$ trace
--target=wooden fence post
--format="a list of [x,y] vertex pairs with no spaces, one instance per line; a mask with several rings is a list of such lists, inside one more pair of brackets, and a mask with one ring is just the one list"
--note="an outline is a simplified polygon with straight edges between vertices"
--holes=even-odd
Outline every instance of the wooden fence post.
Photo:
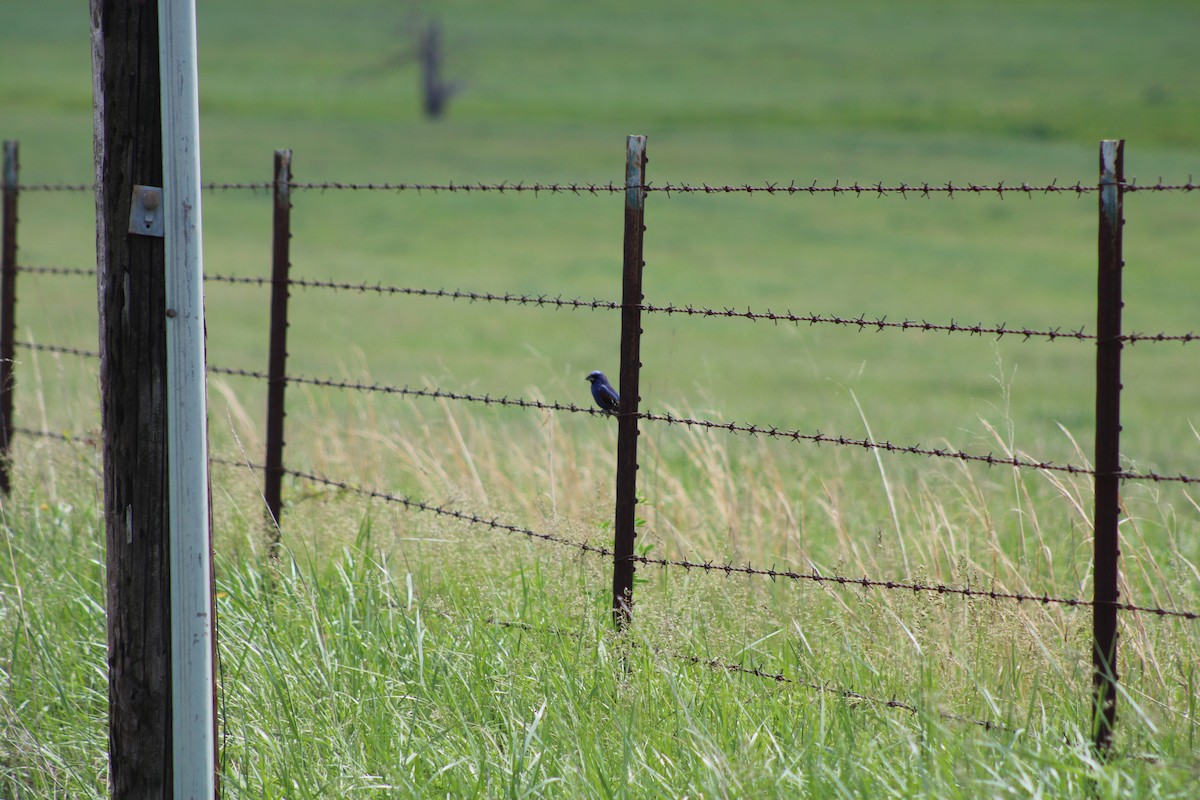
[[163,179],[158,4],[126,0],[91,0],[97,215],[97,267],[106,557],[109,720],[108,792],[113,799],[173,796],[173,726],[166,406],[167,367],[164,238],[130,234],[129,227],[134,185],[162,187]]
[[1116,717],[1117,690],[1119,678],[1117,658],[1117,614],[1119,567],[1120,420],[1122,333],[1122,252],[1124,172],[1123,167],[1124,140],[1103,140],[1100,146],[1100,186],[1099,209],[1097,318],[1094,514],[1093,699],[1093,732],[1095,749],[1103,755],[1109,750]]
[[266,443],[264,474],[264,493],[272,556],[277,556],[281,537],[280,524],[282,505],[281,490],[282,486],[284,433],[288,313],[290,254],[290,191],[292,150],[276,150],[274,156],[273,262],[272,266]]
[[17,225],[18,178],[19,174],[18,141],[4,141],[2,188],[2,245],[0,249],[0,492],[7,496],[10,490],[10,449],[12,433],[13,398],[13,367],[15,336]]
[[642,288],[645,190],[646,136],[631,135],[627,140],[622,306],[621,323],[619,407],[614,542],[613,605],[614,623],[623,629],[632,619],[635,525],[638,459],[637,455],[639,391]]

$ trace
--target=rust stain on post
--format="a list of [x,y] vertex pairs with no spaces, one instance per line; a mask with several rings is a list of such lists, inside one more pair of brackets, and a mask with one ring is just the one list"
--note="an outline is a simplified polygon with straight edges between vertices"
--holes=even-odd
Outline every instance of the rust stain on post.
[[639,390],[642,287],[645,189],[646,136],[628,136],[627,143],[621,336],[616,493],[614,533],[613,607],[614,621],[619,628],[625,627],[632,619],[635,525],[638,459],[637,455]]
[[1119,567],[1120,418],[1122,333],[1123,207],[1123,141],[1101,141],[1098,252],[1095,463],[1094,504],[1093,719],[1094,744],[1100,753],[1108,752],[1116,719],[1117,690],[1119,678],[1117,659],[1117,614]]

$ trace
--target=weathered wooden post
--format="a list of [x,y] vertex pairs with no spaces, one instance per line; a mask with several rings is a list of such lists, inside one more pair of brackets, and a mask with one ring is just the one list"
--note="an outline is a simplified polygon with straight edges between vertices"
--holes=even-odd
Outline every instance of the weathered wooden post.
[[109,698],[109,790],[113,798],[171,797],[172,728],[165,403],[166,365],[165,259],[163,238],[129,234],[129,224],[136,186],[161,187],[163,171],[160,105],[157,3],[134,0],[91,0],[93,35],[99,332],[105,503]]
[[[91,0],[94,98],[101,415],[103,429],[109,681],[109,794],[115,798],[213,797],[215,790],[215,724],[212,664],[215,630],[211,596],[211,545],[208,526],[207,429],[204,417],[203,307],[201,291],[198,123],[196,119],[194,7],[189,0]],[[163,73],[179,78],[166,95],[159,89]]]

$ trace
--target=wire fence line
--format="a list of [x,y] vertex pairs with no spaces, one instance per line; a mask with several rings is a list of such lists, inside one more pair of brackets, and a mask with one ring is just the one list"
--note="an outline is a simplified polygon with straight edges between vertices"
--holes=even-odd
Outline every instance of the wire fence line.
[[[1099,604],[1093,600],[1022,593],[995,589],[981,589],[964,586],[823,574],[814,569],[810,572],[755,567],[751,564],[718,563],[654,557],[636,553],[631,559],[640,565],[664,568],[678,568],[722,575],[729,577],[737,575],[766,577],[775,580],[804,581],[846,588],[883,589],[1021,603],[1075,607],[1093,607]],[[404,506],[410,509],[443,515],[468,523],[569,547],[588,553],[610,557],[614,555],[612,549],[500,522],[497,517],[487,517],[459,511],[401,495],[368,488],[310,472],[287,468],[285,474],[313,483]],[[1122,603],[1104,603],[1123,611],[1194,620],[1200,619],[1200,612]]]
[[100,359],[100,352],[88,349],[55,344],[47,344],[18,340],[13,343],[16,347],[32,351],[70,355],[87,359]]
[[[819,445],[823,444],[980,463],[988,465],[1092,476],[1097,474],[1093,468],[1047,461],[1036,461],[1013,456],[971,453],[944,448],[929,448],[918,445],[899,445],[888,441],[779,428],[775,426],[765,426],[679,417],[670,413],[637,412],[637,418],[655,422],[795,441],[806,441]],[[472,402],[492,406],[587,414],[598,416],[618,416],[594,407],[505,396],[480,395],[437,388],[424,389],[340,379],[288,375],[283,377],[287,383],[331,389]],[[1116,475],[1123,480],[1184,483],[1189,484],[1200,483],[1200,477],[1181,474],[1167,475],[1154,472],[1123,471]],[[271,377],[262,371],[210,366],[209,372],[263,380]]]
[[82,444],[93,448],[98,447],[100,443],[98,437],[91,435],[76,435],[65,432],[59,432],[42,429],[38,429],[21,426],[14,426],[12,430],[16,433],[35,438],[44,438],[71,444]]
[[[1047,183],[978,183],[931,182],[869,183],[836,181],[832,184],[798,183],[794,180],[748,184],[735,184],[675,182],[638,184],[588,182],[526,181],[424,183],[420,182],[347,182],[341,181],[287,182],[290,190],[439,193],[474,193],[595,196],[625,193],[629,189],[670,194],[693,195],[764,194],[769,196],[830,195],[921,197],[971,195],[995,195],[1002,198],[1009,194],[1017,194],[1032,198],[1037,195],[1084,195],[1098,192],[1103,186],[1080,181],[1060,184],[1057,179]],[[1156,184],[1137,184],[1136,180],[1119,184],[1123,192],[1192,192],[1200,188],[1190,175],[1186,182],[1167,183],[1160,178]],[[16,185],[20,192],[94,192],[94,184],[48,183],[27,183]],[[274,191],[276,182],[255,182],[204,182],[200,188],[209,191]]]
[[[808,582],[842,588],[878,589],[996,601],[1011,601],[1020,604],[1089,608],[1104,605],[1121,611],[1195,621],[1200,619],[1200,612],[1123,602],[1107,602],[1078,598],[1016,592],[993,588],[984,589],[950,584],[824,574],[814,568],[808,572],[725,562],[674,559],[635,554],[629,558],[640,565],[665,569],[673,568],[731,577],[740,575],[798,582]],[[285,468],[284,473],[296,479],[404,507],[410,510],[434,514],[495,531],[519,535],[532,540],[559,545],[588,554],[611,558],[615,554],[612,548],[536,531],[523,526],[503,522],[497,517],[462,511],[450,507],[449,503],[437,504],[393,492],[374,489],[304,470]],[[97,437],[18,427],[13,430],[30,436],[96,448],[100,444]],[[209,456],[209,463],[260,472],[265,466],[248,460],[236,460],[219,456]]]
[[[890,321],[885,317],[868,318],[865,314],[857,317],[812,314],[798,315],[789,310],[784,312],[745,310],[726,307],[720,309],[690,305],[639,303],[635,308],[646,313],[711,318],[733,318],[814,325],[831,324],[878,331],[892,329],[932,332],[965,333],[974,335],[1019,336],[1026,339],[1043,337],[1052,341],[1059,339],[1094,340],[1096,335],[1084,333],[1083,329],[1064,331],[1058,328],[1047,330],[1011,327],[1004,323],[994,326],[960,324],[952,320],[947,324],[910,320]],[[288,286],[304,289],[314,289],[463,300],[470,302],[501,303],[559,309],[622,310],[626,304],[610,300],[566,298],[562,295],[478,292],[459,289],[419,288],[364,282],[337,281],[320,279],[290,278]],[[207,280],[264,285],[272,283],[272,279],[260,277],[210,276]],[[1178,340],[1189,341],[1200,338],[1197,334],[1172,335],[1163,333],[1149,337],[1157,341]]]
[[[896,444],[890,441],[781,428],[777,426],[749,424],[682,417],[671,414],[646,411],[635,414],[641,420],[776,439],[853,448],[985,464],[990,467],[1007,467],[1094,477],[1098,472],[1091,467],[1034,460],[1017,456],[974,453],[952,449]],[[331,378],[319,378],[296,375],[283,375],[284,383],[329,389],[478,403],[483,405],[604,416],[618,416],[595,407],[514,397],[467,393],[439,388],[418,388]],[[1200,484],[1200,477],[1181,473],[1173,475],[1150,471],[1126,471],[1115,472],[1115,477],[1125,481],[1145,481],[1159,483]],[[35,351],[64,354],[85,358],[100,358],[96,351],[58,345],[16,341],[16,346]],[[267,381],[273,377],[265,371],[210,365],[206,368],[209,373]]]
[[37,266],[17,265],[14,270],[21,273],[64,276],[89,277],[95,278],[97,273],[96,268],[85,268],[58,266],[47,266],[43,265]]
[[[889,320],[886,315],[871,317],[865,314],[847,317],[829,314],[797,314],[789,310],[778,312],[768,309],[761,311],[728,307],[717,308],[689,305],[641,303],[635,307],[646,313],[690,317],[743,319],[751,321],[815,325],[835,325],[876,332],[891,330],[960,334],[1001,338],[1096,341],[1098,335],[1085,332],[1084,326],[1072,329],[1059,326],[1038,329],[1027,326],[1011,326],[1005,322],[988,325],[983,323],[965,324],[952,319],[946,323],[909,319]],[[612,300],[569,298],[559,294],[500,293],[440,288],[435,289],[327,279],[288,278],[288,287],[374,294],[437,298],[474,303],[501,303],[542,308],[584,310],[622,310],[626,305]],[[1119,337],[1120,341],[1132,344],[1140,342],[1171,342],[1188,343],[1200,340],[1200,334],[1189,332],[1181,334],[1132,332]],[[25,273],[71,276],[95,276],[95,269],[47,266],[29,266],[16,268]],[[264,286],[271,286],[275,281],[267,276],[204,275],[205,282]]]
[[[885,708],[919,714],[921,710],[914,704],[893,697],[887,698],[866,694],[828,682],[818,682],[790,676],[783,673],[718,658],[671,651],[655,646],[645,645],[637,640],[629,640],[629,645],[636,649],[647,647],[657,656],[705,667],[712,670],[757,678]],[[302,479],[312,479],[332,487],[402,504],[417,510],[437,510],[438,507],[383,492],[362,489],[340,481],[330,481],[314,474],[295,470],[293,475]],[[1013,733],[1018,731],[1007,724],[940,709],[932,709],[940,719],[980,727],[986,730]],[[76,436],[37,429],[19,428],[14,431],[30,436],[49,438],[60,442],[97,448],[100,442],[93,436]],[[452,512],[448,515],[470,524],[484,524],[495,529],[526,535],[545,541],[557,541],[517,526],[509,526],[475,515],[459,515]],[[542,628],[527,623],[488,618],[486,622],[499,627],[560,636],[579,637],[579,632]],[[259,472],[263,466],[250,461],[210,456],[209,463]],[[610,556],[611,550],[563,539],[561,543],[589,552]],[[1189,612],[1175,612],[1165,609],[1146,608],[1129,605],[1128,609],[1158,614],[1178,614],[1194,620],[1199,615]],[[1026,600],[1045,603],[1054,601],[1045,597],[1023,596]],[[1011,599],[1018,596],[987,593],[992,600]],[[1066,601],[1070,606],[1087,606],[1087,600]],[[1126,757],[1154,762],[1156,758],[1136,755]],[[861,579],[848,579],[853,583],[861,583]],[[1030,732],[1021,730],[1022,735],[1033,736]]]
[[[1199,188],[1193,181],[1142,185],[1124,178],[1124,141],[1101,141],[1099,182],[983,183],[784,183],[734,184],[654,183],[645,177],[645,136],[627,139],[625,182],[375,183],[293,181],[290,170],[291,151],[277,151],[275,181],[205,184],[210,191],[272,191],[276,203],[272,278],[207,275],[209,282],[271,286],[271,365],[268,372],[210,366],[210,372],[268,381],[267,457],[263,466],[264,499],[273,521],[280,519],[279,481],[285,475],[536,540],[567,546],[612,559],[614,622],[623,627],[632,619],[633,565],[814,582],[828,587],[890,590],[1092,609],[1093,717],[1096,749],[1107,752],[1115,719],[1117,610],[1194,620],[1200,613],[1119,602],[1119,485],[1124,479],[1199,484],[1200,478],[1120,469],[1120,350],[1127,343],[1197,341],[1197,333],[1130,333],[1121,329],[1121,240],[1124,195],[1140,192],[1190,193]],[[287,299],[291,288],[365,292],[558,309],[621,311],[621,406],[616,415],[618,445],[613,548],[597,547],[466,512],[283,467],[284,387],[296,384],[343,390],[456,400],[525,409],[602,414],[598,409],[536,400],[288,375],[286,369]],[[1091,599],[1012,593],[973,587],[804,573],[791,570],[651,557],[634,551],[638,423],[663,423],[764,438],[914,455],[1091,477],[1096,501],[1092,571],[1095,596]],[[713,308],[645,303],[642,288],[644,203],[650,196],[842,196],[908,199],[1026,196],[1099,197],[1097,334],[1080,327],[1042,328],[909,320],[779,312],[768,309]],[[1097,349],[1095,467],[1043,462],[1006,452],[1002,456],[787,429],[771,426],[688,418],[639,409],[641,314],[766,321],[775,324],[833,325],[862,332],[892,330],[1032,339],[1088,341]],[[542,295],[420,288],[289,277],[292,191],[487,194],[529,196],[624,196],[625,208],[621,302]],[[31,350],[95,357],[93,350],[19,342]],[[19,187],[29,191],[84,191],[84,184],[30,184]],[[94,276],[93,270],[49,266],[44,274]],[[6,260],[4,277],[11,278],[16,265]],[[7,419],[1,432],[13,429]]]
[[426,512],[451,518],[472,525],[478,525],[494,530],[521,535],[530,539],[562,545],[589,554],[611,557],[615,554],[612,549],[551,534],[541,533],[523,527],[500,522],[496,517],[486,517],[449,508],[447,504],[437,505],[405,496],[362,487],[309,472],[285,467],[284,474],[314,483],[403,506],[412,510]]
[[[705,667],[716,671],[749,676],[838,696],[844,699],[905,711],[916,715],[920,710],[913,704],[892,698],[883,698],[864,694],[829,683],[818,683],[788,676],[780,672],[773,672],[757,667],[734,663],[717,658],[707,658],[692,654],[673,652],[656,646],[644,645],[635,639],[627,643],[634,649],[648,648],[654,655]],[[487,623],[499,627],[555,636],[577,639],[582,637],[578,632],[551,628],[538,627],[528,623],[489,618]],[[959,714],[938,710],[938,714],[942,719],[970,724],[989,730],[1012,732],[1010,727],[994,721],[974,718]]]

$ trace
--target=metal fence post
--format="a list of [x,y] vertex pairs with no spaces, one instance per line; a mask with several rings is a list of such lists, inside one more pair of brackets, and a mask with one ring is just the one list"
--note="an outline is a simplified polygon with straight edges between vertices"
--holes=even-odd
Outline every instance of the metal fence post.
[[0,251],[0,491],[6,496],[10,490],[10,465],[9,460],[12,429],[13,395],[13,368],[15,332],[17,225],[18,178],[19,174],[18,141],[8,139],[4,143],[2,201],[3,205],[2,244]]
[[290,253],[290,224],[291,150],[276,150],[274,156],[274,196],[272,290],[271,296],[266,443],[264,474],[264,493],[272,554],[276,556],[280,539],[281,497],[283,462],[287,343]]
[[1122,333],[1122,281],[1123,183],[1124,179],[1123,158],[1124,140],[1103,140],[1100,145],[1100,184],[1099,207],[1097,317],[1094,515],[1093,700],[1093,732],[1095,748],[1102,754],[1108,751],[1116,718],[1117,689],[1119,677],[1117,661],[1117,614],[1119,563],[1120,418]]
[[627,139],[622,306],[621,327],[617,462],[614,537],[613,602],[614,621],[619,628],[625,627],[632,619],[635,525],[638,459],[637,455],[639,390],[642,287],[645,189],[646,136],[630,135]]

